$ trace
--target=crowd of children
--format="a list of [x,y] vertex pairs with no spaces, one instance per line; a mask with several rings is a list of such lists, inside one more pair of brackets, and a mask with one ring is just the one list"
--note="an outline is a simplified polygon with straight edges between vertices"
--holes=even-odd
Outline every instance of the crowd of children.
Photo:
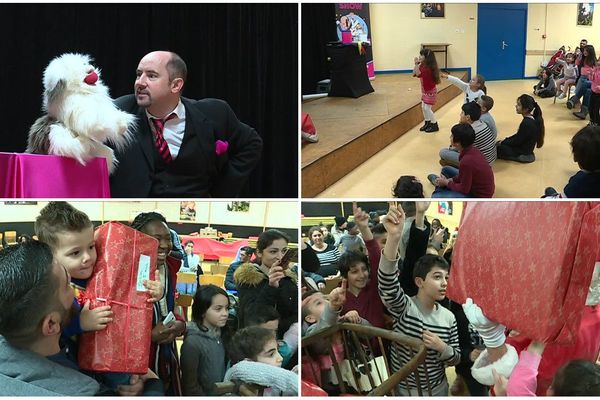
[[[439,126],[431,107],[435,102],[437,94],[436,84],[440,84],[440,77],[446,79],[464,92],[464,103],[461,108],[460,125],[469,125],[473,130],[457,126],[452,127],[450,146],[439,151],[440,164],[444,167],[440,175],[430,174],[427,178],[435,187],[432,197],[493,197],[495,186],[492,165],[497,158],[522,163],[532,163],[536,159],[534,149],[544,147],[545,127],[541,105],[533,97],[525,93],[516,99],[515,110],[523,118],[516,133],[503,139],[499,139],[496,123],[490,112],[494,104],[493,98],[488,95],[483,76],[477,74],[467,83],[451,75],[440,72],[433,52],[424,48],[415,59],[413,75],[421,80],[422,95],[421,99],[425,123],[419,130],[428,133],[439,132]],[[573,108],[583,97],[583,104],[580,112],[573,113],[583,120],[589,111],[591,127],[600,124],[600,62],[596,60],[594,47],[582,40],[575,53],[559,53],[553,66],[543,68],[540,81],[534,87],[533,94],[541,98],[550,97],[567,98],[571,86],[576,85],[575,95],[567,100],[567,108]],[[546,190],[544,197],[555,196],[583,198],[600,196],[600,186],[590,184],[600,179],[600,170],[594,163],[586,162],[585,167],[579,162],[581,170],[572,177],[576,182],[585,176],[586,188],[577,186],[575,191],[569,182],[561,194],[551,187]],[[402,175],[392,188],[392,195],[397,198],[423,198],[422,186],[418,178],[410,175]],[[573,149],[573,158],[582,159],[600,158],[599,137],[594,140],[590,137],[589,147]],[[478,152],[482,154],[488,165],[481,162]],[[560,75],[555,82],[554,75]],[[478,172],[473,174],[473,167]]]
[[[92,307],[89,300],[84,301],[87,280],[94,274],[97,256],[93,225],[87,215],[66,202],[50,202],[41,211],[35,222],[36,239],[28,241],[47,245],[55,262],[62,267],[70,280],[71,304],[69,323],[61,323],[60,353],[47,355],[48,360],[74,369],[90,376],[103,388],[98,393],[134,395],[220,395],[218,383],[231,380],[260,386],[266,395],[298,395],[298,374],[290,370],[296,366],[296,353],[298,344],[297,281],[295,269],[282,259],[287,250],[289,240],[285,234],[274,229],[263,232],[257,240],[257,263],[242,263],[234,275],[238,297],[215,285],[200,285],[194,295],[191,321],[187,322],[176,306],[176,288],[177,274],[182,264],[183,250],[175,252],[171,231],[164,217],[156,212],[141,213],[131,222],[131,227],[157,239],[157,271],[152,280],[144,280],[143,284],[147,292],[147,301],[152,304],[152,330],[147,374],[143,376],[112,372],[85,371],[78,366],[78,342],[82,333],[104,330],[114,322],[116,317],[109,305]],[[4,393],[15,396],[21,393]],[[182,337],[183,343],[177,346]]]
[[[437,220],[428,221],[425,215],[430,203],[405,201],[400,205],[392,203],[378,225],[354,202],[353,207],[354,220],[367,247],[367,254],[352,252],[344,254],[337,263],[341,282],[327,294],[303,287],[301,318],[303,338],[309,343],[302,353],[302,384],[312,393],[339,395],[339,383],[336,377],[341,369],[347,394],[360,394],[352,383],[352,378],[343,374],[344,358],[355,357],[350,344],[344,343],[340,337],[331,337],[331,348],[322,341],[308,340],[341,322],[375,326],[420,340],[427,349],[426,357],[416,370],[394,388],[400,395],[417,395],[419,391],[437,396],[468,394],[476,396],[497,395],[535,395],[537,388],[551,395],[600,395],[600,365],[596,364],[600,351],[599,331],[600,325],[599,301],[600,263],[596,266],[581,327],[575,347],[553,346],[546,365],[543,361],[543,344],[532,342],[528,351],[523,350],[531,341],[518,338],[516,331],[507,336],[505,327],[487,319],[478,306],[468,299],[464,306],[445,298],[455,241]],[[409,346],[385,346],[391,375],[413,360],[415,353]],[[454,384],[450,386],[445,372],[452,365],[456,373]],[[515,339],[523,343],[517,352]],[[551,375],[547,384],[542,378]],[[522,357],[517,364],[519,351]],[[376,239],[374,232],[381,232]]]

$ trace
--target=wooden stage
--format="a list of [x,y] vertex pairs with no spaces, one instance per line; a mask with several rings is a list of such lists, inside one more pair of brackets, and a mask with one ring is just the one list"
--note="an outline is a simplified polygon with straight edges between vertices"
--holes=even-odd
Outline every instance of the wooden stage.
[[[407,72],[402,74],[379,75],[371,83],[376,92],[357,98],[328,97],[302,103],[302,111],[309,113],[318,131],[319,143],[302,143],[302,197],[309,198],[314,197],[418,124],[423,122],[421,103],[420,81]],[[438,88],[438,99],[433,109],[436,110],[463,92],[443,78]],[[467,71],[455,71],[451,74],[465,80],[467,77]]]

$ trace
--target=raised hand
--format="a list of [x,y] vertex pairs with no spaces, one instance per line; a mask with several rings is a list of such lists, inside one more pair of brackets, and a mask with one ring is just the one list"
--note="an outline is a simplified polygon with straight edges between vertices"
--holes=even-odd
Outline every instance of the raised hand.
[[487,348],[498,348],[504,345],[506,337],[504,333],[505,329],[504,325],[498,323],[490,320],[484,315],[480,307],[476,304],[475,304],[471,298],[467,298],[465,304],[463,304],[463,309],[468,320],[479,333]]
[[102,330],[106,328],[107,324],[113,321],[113,314],[109,305],[105,306],[97,307],[91,310],[90,309],[90,301],[88,300],[84,305],[80,313],[80,326],[83,331],[97,331]]
[[368,214],[359,207],[358,207],[356,202],[352,202],[354,221],[359,228],[359,230],[361,226],[366,227],[368,228],[369,216]]
[[423,214],[427,211],[430,206],[431,202],[427,201],[417,201],[416,203],[415,201],[416,211],[418,213],[423,213]]
[[383,217],[382,222],[389,236],[396,236],[398,237],[402,235],[405,217],[404,211],[403,211],[401,206],[396,204],[395,202],[390,202],[388,213]]
[[432,240],[438,243],[442,244],[444,239],[445,233],[445,229],[442,228],[438,228],[436,232],[434,234]]
[[475,304],[471,298],[467,298],[465,304],[462,305],[464,311],[467,318],[474,328],[478,329],[481,328],[487,328],[492,327],[498,325],[498,323],[489,320],[483,313],[480,307],[476,304]]
[[352,203],[353,208],[353,212],[354,220],[362,236],[363,240],[367,241],[373,239],[372,233],[368,226],[369,220],[369,215],[359,207],[358,207],[356,202]]
[[331,308],[336,311],[340,310],[345,302],[346,298],[347,280],[343,278],[341,286],[334,289],[330,292],[329,296],[329,300]]
[[155,272],[155,280],[144,280],[143,283],[144,287],[147,289],[147,293],[151,296],[146,302],[152,303],[157,302],[163,297],[164,293],[164,284],[160,281],[158,268]]

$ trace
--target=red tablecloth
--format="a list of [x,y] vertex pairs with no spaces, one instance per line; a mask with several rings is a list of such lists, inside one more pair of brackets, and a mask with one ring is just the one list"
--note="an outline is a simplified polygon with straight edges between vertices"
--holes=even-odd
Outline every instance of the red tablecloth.
[[0,198],[110,198],[108,167],[104,158],[94,158],[85,166],[78,163],[75,159],[57,156],[32,154],[6,153],[0,153]]
[[194,243],[194,254],[202,254],[204,260],[219,260],[219,257],[235,257],[238,251],[241,247],[248,246],[248,240],[240,240],[229,243],[221,242],[217,240],[209,238],[185,235],[180,235],[180,237],[183,247],[187,241],[190,240]]

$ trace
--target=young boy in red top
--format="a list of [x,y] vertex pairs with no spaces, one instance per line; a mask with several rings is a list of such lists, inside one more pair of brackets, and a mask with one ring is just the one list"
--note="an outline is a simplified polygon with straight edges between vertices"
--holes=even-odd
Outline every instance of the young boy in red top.
[[451,146],[455,148],[459,151],[459,168],[446,166],[442,169],[441,176],[430,174],[428,179],[436,188],[432,195],[433,198],[467,198],[471,197],[480,198],[491,198],[495,190],[494,176],[491,167],[481,152],[473,146],[475,139],[475,133],[472,127],[467,124],[457,124],[452,127],[451,132]]

